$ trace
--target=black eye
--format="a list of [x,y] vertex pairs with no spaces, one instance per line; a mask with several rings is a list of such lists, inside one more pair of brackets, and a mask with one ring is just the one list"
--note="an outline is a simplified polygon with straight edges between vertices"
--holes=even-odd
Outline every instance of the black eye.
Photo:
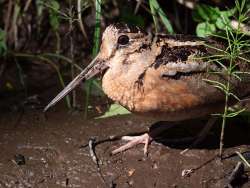
[[129,43],[129,37],[126,35],[121,35],[118,39],[118,44],[123,45],[125,45]]

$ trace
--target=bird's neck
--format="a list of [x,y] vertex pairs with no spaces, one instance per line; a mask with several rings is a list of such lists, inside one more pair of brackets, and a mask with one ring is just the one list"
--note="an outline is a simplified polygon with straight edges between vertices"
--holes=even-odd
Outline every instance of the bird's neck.
[[139,71],[135,74],[132,70],[126,73],[117,71],[112,71],[112,69],[109,69],[105,74],[103,77],[102,82],[102,87],[106,95],[113,100],[117,102],[118,102],[124,106],[126,106],[129,110],[133,110],[134,106],[134,100],[131,98],[135,97],[135,91],[137,94],[135,83],[139,76]]
[[[107,95],[109,97],[113,100],[127,107],[128,109],[133,111],[136,103],[144,97],[144,94],[140,92],[143,88],[138,89],[137,82],[141,76],[145,73],[147,69],[155,60],[154,54],[155,52],[151,50],[146,51],[126,56],[117,56],[110,61],[110,67],[104,75],[102,81],[102,86],[104,91]],[[123,63],[117,63],[121,61]]]
[[128,57],[123,61],[128,61],[121,64],[115,64],[115,63],[120,61],[112,62],[114,66],[108,69],[106,73],[104,75],[102,81],[102,87],[107,96],[113,100],[125,106],[130,110],[134,110],[134,105],[138,99],[139,98],[143,97],[137,90],[136,86],[136,82],[140,76],[145,70],[149,63],[153,61],[153,59],[151,60],[152,59],[145,57],[148,55],[138,54],[138,56],[137,57],[135,53],[132,57]]

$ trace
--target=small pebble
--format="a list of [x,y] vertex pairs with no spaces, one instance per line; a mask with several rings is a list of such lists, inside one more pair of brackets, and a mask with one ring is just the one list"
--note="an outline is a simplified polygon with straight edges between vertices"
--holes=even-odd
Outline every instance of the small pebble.
[[20,154],[16,154],[14,157],[14,159],[17,165],[25,165],[25,157],[24,156]]
[[154,169],[158,169],[158,167],[157,163],[154,163],[152,168]]

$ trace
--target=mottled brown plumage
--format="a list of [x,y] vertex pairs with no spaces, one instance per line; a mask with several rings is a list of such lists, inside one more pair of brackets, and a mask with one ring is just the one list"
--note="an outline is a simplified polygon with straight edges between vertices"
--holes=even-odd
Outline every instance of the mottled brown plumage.
[[[223,71],[222,67],[213,63],[209,63],[207,57],[213,55],[223,53],[208,46],[212,46],[223,50],[224,46],[218,42],[185,35],[149,35],[137,27],[131,27],[121,24],[116,24],[108,26],[103,34],[101,47],[99,53],[93,62],[64,89],[46,108],[46,109],[57,102],[78,84],[81,80],[90,78],[101,72],[105,71],[102,81],[102,87],[107,96],[119,103],[131,111],[158,120],[177,121],[205,116],[218,111],[222,105],[225,97],[222,91],[212,86],[202,79],[208,79],[218,81],[222,83],[226,82],[226,76],[222,74],[210,74],[211,71]],[[250,90],[248,79],[241,80],[231,77],[232,92],[236,93],[238,97],[243,97],[249,94]],[[243,65],[239,62],[238,68],[243,72],[249,70],[249,65]]]

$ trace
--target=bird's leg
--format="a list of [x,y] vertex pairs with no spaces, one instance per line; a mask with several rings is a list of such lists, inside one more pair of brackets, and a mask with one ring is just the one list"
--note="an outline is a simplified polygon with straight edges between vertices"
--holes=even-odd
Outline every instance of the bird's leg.
[[113,155],[129,149],[139,144],[144,144],[144,154],[146,155],[148,151],[148,146],[152,140],[152,137],[147,133],[145,133],[139,136],[124,136],[120,139],[127,141],[129,141],[128,143],[122,146],[117,149],[114,150],[110,153]]
[[[135,146],[140,144],[144,144],[144,154],[147,154],[149,145],[153,140],[153,138],[155,138],[163,132],[172,127],[175,126],[175,123],[171,122],[171,124],[166,126],[166,124],[163,126],[158,125],[162,123],[163,122],[157,122],[157,123],[151,126],[150,131],[139,136],[123,136],[121,139],[129,142],[117,149],[116,149],[111,152],[112,155],[122,152],[131,148]],[[208,121],[205,126],[200,132],[194,141],[190,146],[190,147],[182,151],[181,154],[183,154],[188,151],[192,148],[196,147],[197,145],[205,139],[217,119],[216,117],[211,117]]]
[[163,132],[168,129],[174,126],[174,124],[172,123],[168,125],[160,126],[163,122],[160,121],[152,125],[148,133],[145,133],[139,136],[123,136],[121,139],[121,140],[128,141],[128,143],[116,149],[111,152],[112,155],[122,152],[131,148],[139,144],[144,144],[144,154],[145,156],[148,152],[148,147],[155,137]]
[[199,133],[197,137],[194,142],[190,145],[190,147],[182,151],[181,154],[183,154],[190,150],[191,149],[195,147],[205,139],[212,127],[215,123],[218,118],[214,117],[211,117],[208,121],[205,126]]

